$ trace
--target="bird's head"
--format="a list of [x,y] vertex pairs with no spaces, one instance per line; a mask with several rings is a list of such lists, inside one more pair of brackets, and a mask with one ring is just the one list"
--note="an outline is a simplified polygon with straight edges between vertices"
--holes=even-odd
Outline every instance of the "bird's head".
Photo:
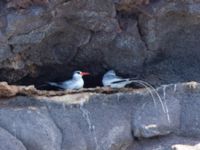
[[75,71],[73,75],[73,78],[79,78],[83,76],[90,75],[90,73],[86,72],[79,71]]
[[105,74],[111,76],[116,76],[116,74],[114,70],[110,70]]

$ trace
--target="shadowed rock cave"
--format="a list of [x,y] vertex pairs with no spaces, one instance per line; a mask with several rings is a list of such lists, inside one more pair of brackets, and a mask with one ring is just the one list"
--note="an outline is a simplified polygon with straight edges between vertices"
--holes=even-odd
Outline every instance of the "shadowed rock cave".
[[[58,90],[58,88],[55,88],[46,84],[48,81],[57,82],[61,82],[66,80],[71,79],[71,76],[67,76],[64,74],[66,74],[64,71],[63,75],[51,75],[54,77],[49,77],[49,80],[47,80],[46,73],[42,76],[40,76],[36,78],[30,77],[28,76],[22,79],[15,83],[15,84],[20,85],[36,85],[34,86],[38,89],[45,90],[50,90],[55,89],[53,90]],[[97,87],[102,86],[102,82],[101,82],[103,73],[102,75],[98,75],[94,76],[92,75],[88,76],[84,76],[83,78],[85,83],[84,82],[84,87],[87,88],[93,88]],[[50,75],[51,71],[51,69],[49,72]],[[72,75],[73,71],[71,74]],[[48,70],[47,68],[46,70]]]

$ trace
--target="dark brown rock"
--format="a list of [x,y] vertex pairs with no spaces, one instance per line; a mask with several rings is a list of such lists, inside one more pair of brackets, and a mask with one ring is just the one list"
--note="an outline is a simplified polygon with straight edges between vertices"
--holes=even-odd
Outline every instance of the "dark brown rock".
[[155,58],[147,67],[145,75],[146,79],[151,82],[154,82],[152,78],[149,75],[155,76],[155,78],[159,78],[160,81],[157,81],[157,84],[170,83],[195,80],[199,81],[199,48],[200,46],[198,38],[200,34],[199,26],[200,22],[199,17],[199,1],[192,0],[188,3],[185,1],[180,1],[175,0],[171,1],[157,1],[151,5],[149,5],[149,12],[154,17],[149,17],[145,15],[140,15],[139,24],[142,35],[147,47],[151,53],[157,54],[155,62]]
[[50,1],[46,0],[7,0],[7,8],[12,8],[21,9],[25,9],[30,6],[34,4],[38,4],[42,5],[43,3],[43,5],[48,3]]
[[[31,5],[34,4],[38,4],[39,1],[22,1],[9,1],[9,3],[15,4],[15,7],[22,7],[20,5],[27,7],[23,11],[15,10],[13,11],[9,10],[3,12],[5,21],[0,32],[0,38],[2,42],[1,46],[0,69],[0,80],[5,80],[11,82],[18,81],[24,78],[29,77],[31,82],[45,80],[52,80],[52,78],[56,78],[65,79],[70,76],[73,71],[78,68],[89,71],[96,76],[97,76],[105,72],[105,70],[112,68],[123,74],[134,75],[139,73],[146,57],[145,46],[140,37],[137,27],[137,23],[135,20],[128,24],[127,28],[120,29],[116,14],[115,4],[112,0],[106,1],[100,1],[96,0],[88,1],[78,1],[74,0],[65,2],[51,1],[44,8],[40,5]],[[51,76],[43,78],[42,76],[51,73]],[[126,60],[122,59],[126,56]],[[30,78],[36,78],[33,80]]]
[[10,86],[5,82],[1,82],[0,85],[0,97],[11,97],[16,95],[18,91],[17,87],[11,86]]
[[[164,1],[158,0],[149,2],[145,0],[105,0],[101,1],[95,0],[85,0],[57,1],[53,0],[48,2],[36,0],[24,10],[10,9],[6,9],[7,1],[1,1],[0,34],[0,80],[4,80],[12,82],[31,84],[42,84],[41,82],[53,80],[64,80],[70,76],[74,70],[85,70],[91,72],[94,78],[100,78],[105,71],[112,69],[116,70],[121,75],[133,77],[139,74],[141,78],[155,85],[180,81],[199,80],[199,40],[199,2],[194,0],[189,3],[185,1]],[[18,1],[8,1],[14,3],[29,3],[32,1]],[[129,5],[131,9],[122,9],[128,7]],[[135,13],[135,9],[140,12]]]

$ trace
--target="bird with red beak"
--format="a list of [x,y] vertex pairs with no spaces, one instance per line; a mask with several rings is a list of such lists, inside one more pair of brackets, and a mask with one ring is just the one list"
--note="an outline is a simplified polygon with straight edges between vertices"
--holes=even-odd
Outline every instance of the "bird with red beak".
[[90,73],[86,72],[79,71],[75,71],[73,74],[73,76],[71,80],[69,80],[62,82],[58,83],[52,82],[48,82],[49,85],[54,86],[65,90],[69,89],[67,90],[77,90],[83,88],[84,84],[84,81],[82,77],[88,75],[90,75]]

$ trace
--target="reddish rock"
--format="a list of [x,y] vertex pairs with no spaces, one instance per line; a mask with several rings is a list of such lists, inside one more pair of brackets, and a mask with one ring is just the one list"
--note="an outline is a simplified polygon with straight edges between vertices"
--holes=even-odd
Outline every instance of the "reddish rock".
[[15,86],[10,86],[5,82],[0,82],[0,97],[11,97],[16,95],[18,91],[18,88]]
[[50,1],[46,0],[7,0],[7,8],[10,8],[23,9],[27,8],[32,5],[35,4],[43,5],[48,3]]

